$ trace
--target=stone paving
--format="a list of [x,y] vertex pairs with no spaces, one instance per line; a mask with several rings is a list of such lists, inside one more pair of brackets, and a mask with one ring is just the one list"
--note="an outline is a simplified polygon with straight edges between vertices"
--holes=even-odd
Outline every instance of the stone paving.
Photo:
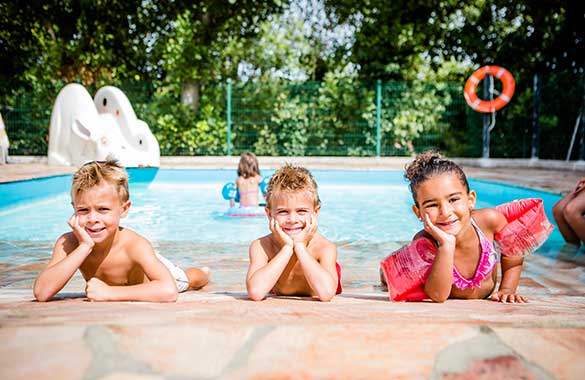
[[[215,283],[202,291],[182,293],[175,304],[129,303],[91,303],[84,300],[83,281],[74,281],[59,294],[59,299],[48,303],[34,303],[29,285],[0,287],[0,379],[396,379],[584,379],[585,373],[585,254],[563,247],[555,258],[534,255],[527,258],[520,285],[530,302],[524,305],[502,304],[484,300],[449,300],[444,303],[390,303],[386,293],[375,286],[354,286],[354,279],[376,276],[377,262],[348,261],[343,276],[344,293],[328,304],[297,297],[272,297],[260,303],[247,300],[244,285],[225,289]],[[585,172],[573,169],[511,168],[480,168],[466,162],[465,169],[469,176],[528,186],[559,193],[569,191]],[[406,159],[300,159],[294,160],[311,168],[402,169]],[[0,182],[46,175],[70,173],[72,168],[51,168],[40,162],[0,166]],[[164,159],[162,167],[235,167],[238,158]],[[282,159],[261,159],[261,167],[278,166]],[[23,273],[40,268],[19,268]]]

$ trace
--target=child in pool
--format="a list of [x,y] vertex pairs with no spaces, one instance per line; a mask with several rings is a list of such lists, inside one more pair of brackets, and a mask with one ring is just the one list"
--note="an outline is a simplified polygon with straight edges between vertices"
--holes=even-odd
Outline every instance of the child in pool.
[[[259,204],[258,196],[259,186],[262,181],[260,173],[258,161],[255,155],[250,152],[245,152],[241,154],[237,172],[238,176],[235,182],[235,185],[239,193],[239,201],[241,207],[257,207]],[[230,207],[235,206],[235,201],[230,198]]]
[[274,293],[278,295],[317,296],[321,301],[328,301],[341,292],[340,281],[340,268],[336,262],[337,250],[335,245],[317,232],[317,220],[320,209],[320,201],[317,190],[317,185],[311,173],[304,168],[287,164],[275,172],[268,184],[266,212],[269,219],[269,226],[271,233],[252,242],[249,249],[250,261],[246,283],[247,290],[251,299],[255,301],[263,300],[268,293]]
[[183,271],[155,252],[149,241],[135,232],[119,225],[120,219],[126,216],[131,204],[129,198],[127,173],[117,161],[108,159],[104,162],[93,161],[82,166],[73,176],[71,193],[74,212],[68,222],[72,230],[59,237],[54,247],[52,256],[46,268],[40,274],[34,284],[34,296],[39,301],[48,301],[64,287],[74,274],[78,268],[87,282],[85,291],[89,301],[134,301],[175,302],[179,291],[184,291],[189,288],[198,289],[209,283],[209,270],[193,268]]
[[585,176],[578,181],[574,190],[566,195],[553,206],[553,216],[565,241],[578,247],[580,246],[581,242],[585,242],[585,219],[583,216],[585,212],[585,191],[582,190],[585,188]]
[[[495,292],[497,277],[497,265],[498,255],[493,246],[494,235],[507,225],[507,220],[501,212],[493,208],[475,209],[476,193],[470,189],[466,176],[458,165],[434,152],[426,152],[419,155],[406,169],[406,176],[410,183],[410,189],[415,203],[412,208],[417,217],[424,222],[424,229],[415,235],[414,239],[425,237],[432,241],[436,248],[436,254],[429,273],[423,286],[425,294],[435,302],[444,302],[447,298],[480,299],[490,297],[495,301],[517,303],[527,303],[526,298],[516,293],[523,263],[523,257],[501,257],[502,278],[499,288]],[[383,283],[387,280],[381,275]]]

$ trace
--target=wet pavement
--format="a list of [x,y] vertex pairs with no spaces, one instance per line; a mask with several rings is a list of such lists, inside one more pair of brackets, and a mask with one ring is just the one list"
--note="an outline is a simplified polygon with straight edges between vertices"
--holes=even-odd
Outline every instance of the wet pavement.
[[[585,373],[585,255],[565,245],[554,258],[537,254],[526,258],[519,289],[531,302],[523,305],[497,303],[485,300],[449,300],[444,303],[391,303],[377,284],[378,259],[345,255],[342,276],[344,293],[328,303],[295,297],[272,297],[258,303],[247,299],[243,282],[237,283],[247,263],[230,263],[226,268],[235,280],[228,285],[213,282],[202,291],[181,293],[176,304],[158,304],[134,302],[91,303],[84,300],[83,280],[77,275],[54,302],[35,303],[30,288],[34,276],[43,265],[39,263],[0,269],[0,325],[0,379],[445,379],[584,379]],[[559,170],[555,163],[550,169],[534,167],[478,167],[479,163],[465,161],[464,171],[471,177],[536,188],[558,193],[568,192],[585,172],[573,169]],[[361,170],[402,169],[407,159],[298,158],[291,160],[313,169],[352,169]],[[41,162],[0,166],[0,182],[39,176],[71,173],[72,169],[48,167]],[[163,158],[162,167],[235,168],[238,157]],[[260,158],[262,169],[277,166],[288,158]],[[340,254],[361,248],[358,244],[340,245]]]

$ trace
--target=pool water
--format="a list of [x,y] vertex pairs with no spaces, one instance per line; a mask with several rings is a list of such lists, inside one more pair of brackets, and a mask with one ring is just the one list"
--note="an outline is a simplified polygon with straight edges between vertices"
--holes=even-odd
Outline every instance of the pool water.
[[[229,205],[221,196],[222,185],[235,179],[235,170],[172,170],[130,169],[131,182],[130,193],[132,205],[129,215],[121,224],[147,237],[159,252],[181,266],[210,266],[214,272],[212,289],[242,289],[247,263],[247,247],[252,240],[269,232],[266,217],[229,217],[224,215]],[[338,245],[340,262],[344,270],[344,285],[356,288],[370,288],[378,282],[378,262],[389,253],[408,241],[421,228],[421,224],[411,211],[412,199],[401,171],[316,171],[312,171],[318,183],[322,207],[319,219],[319,231]],[[58,176],[39,180],[0,184],[0,286],[30,286],[36,275],[50,257],[52,246],[57,237],[69,230],[67,221],[72,212],[69,191],[71,176]],[[552,223],[551,207],[561,196],[517,187],[470,179],[470,185],[478,194],[478,207],[491,207],[514,199],[534,197],[542,198]],[[553,256],[564,242],[556,229],[539,253]]]

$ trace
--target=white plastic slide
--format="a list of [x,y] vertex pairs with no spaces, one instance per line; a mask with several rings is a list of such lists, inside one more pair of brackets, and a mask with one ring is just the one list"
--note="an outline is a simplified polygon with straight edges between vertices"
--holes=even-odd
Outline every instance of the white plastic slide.
[[106,86],[98,90],[93,100],[85,88],[79,84],[73,83],[67,85],[59,92],[52,111],[48,151],[48,164],[58,165],[79,166],[89,161],[96,160],[104,160],[109,156],[116,157],[124,167],[160,167],[160,150],[158,142],[145,122],[138,119],[126,95],[116,87]]

